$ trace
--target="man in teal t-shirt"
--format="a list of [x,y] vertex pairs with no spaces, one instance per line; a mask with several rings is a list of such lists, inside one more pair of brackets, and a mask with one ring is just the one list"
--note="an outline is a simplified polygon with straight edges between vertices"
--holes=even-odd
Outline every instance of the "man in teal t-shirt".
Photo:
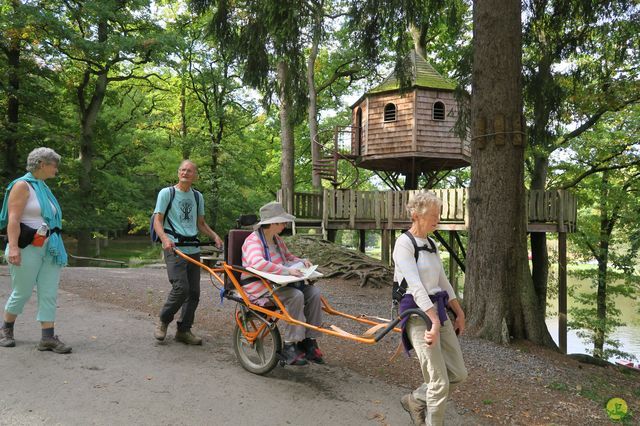
[[[172,288],[160,313],[160,317],[153,336],[160,341],[165,339],[168,327],[178,310],[182,309],[177,325],[176,340],[186,344],[198,345],[202,344],[202,339],[191,332],[200,295],[200,267],[187,261],[173,252],[179,239],[194,238],[201,232],[213,240],[218,248],[222,247],[222,240],[204,221],[204,201],[200,193],[192,189],[192,184],[197,178],[197,167],[191,160],[184,160],[178,170],[179,183],[174,186],[175,195],[165,219],[164,215],[171,198],[171,188],[164,188],[159,192],[155,208],[154,229],[162,243],[169,281],[171,282]],[[200,249],[196,246],[192,247],[186,246],[179,249],[195,260],[200,260]]]

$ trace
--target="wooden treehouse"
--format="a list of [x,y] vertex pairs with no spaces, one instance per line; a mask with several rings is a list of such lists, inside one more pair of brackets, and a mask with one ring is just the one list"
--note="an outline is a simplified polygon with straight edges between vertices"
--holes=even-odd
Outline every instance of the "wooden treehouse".
[[325,155],[314,163],[314,171],[330,181],[336,188],[339,181],[337,175],[337,161],[341,159],[349,160],[357,167],[384,174],[383,180],[394,179],[400,174],[405,176],[404,189],[416,189],[418,177],[423,174],[464,167],[470,165],[470,143],[456,135],[454,130],[458,117],[458,103],[454,96],[456,84],[440,75],[427,61],[414,51],[406,58],[411,86],[401,89],[399,80],[394,73],[389,76],[378,86],[365,93],[351,106],[352,114],[351,125],[335,128],[333,141],[315,141],[322,145]]

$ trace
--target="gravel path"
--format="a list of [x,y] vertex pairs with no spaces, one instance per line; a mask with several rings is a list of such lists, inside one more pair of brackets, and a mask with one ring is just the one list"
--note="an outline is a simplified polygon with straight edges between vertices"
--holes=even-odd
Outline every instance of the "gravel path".
[[[634,413],[640,413],[640,375],[622,373],[617,369],[580,364],[565,356],[526,344],[516,344],[506,347],[463,335],[461,340],[462,348],[470,375],[468,381],[452,393],[451,417],[459,418],[462,424],[564,424],[569,425],[610,424],[603,406],[608,399],[615,396],[624,398]],[[115,304],[134,315],[145,314],[149,321],[149,339],[152,332],[151,322],[155,319],[169,287],[164,268],[147,267],[134,269],[66,268],[63,272],[61,286],[64,290],[95,301]],[[393,363],[388,360],[396,350],[399,340],[398,336],[390,336],[375,345],[363,345],[332,337],[323,338],[320,343],[328,362],[328,369],[345,367],[371,379],[378,379],[399,387],[395,394],[388,396],[389,400],[395,400],[421,382],[421,377],[416,360],[401,355]],[[359,288],[354,281],[322,280],[317,283],[329,301],[337,309],[347,313],[389,317],[389,289]],[[222,306],[216,289],[209,285],[208,274],[203,274],[201,303],[197,313],[194,331],[204,334],[206,344],[221,344],[230,349],[233,303],[225,302]],[[326,324],[335,324],[348,331],[359,333],[365,329],[348,320],[325,317]]]

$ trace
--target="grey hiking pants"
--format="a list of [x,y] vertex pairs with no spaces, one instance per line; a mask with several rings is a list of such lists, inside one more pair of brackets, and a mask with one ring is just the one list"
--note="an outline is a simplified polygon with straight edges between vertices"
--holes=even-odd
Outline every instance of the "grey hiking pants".
[[[173,250],[164,250],[164,256],[169,280],[172,286],[172,288],[160,313],[160,320],[164,323],[168,324],[172,322],[176,313],[181,309],[180,317],[177,323],[177,327],[178,331],[189,331],[193,324],[196,310],[199,304],[200,292],[200,267],[185,260],[174,253]],[[200,260],[200,253],[188,255],[195,260]]]
[[[275,290],[275,294],[280,298],[291,317],[300,321],[308,323],[319,327],[322,323],[321,294],[319,289],[315,286],[304,284],[300,282],[280,287]],[[284,321],[280,321],[278,325],[283,332],[284,341],[290,343],[302,341],[305,337],[314,338],[321,334],[320,332],[300,326],[285,323]]]
[[464,381],[468,374],[465,366],[458,338],[450,320],[445,321],[440,330],[440,337],[434,345],[427,345],[424,336],[426,325],[420,318],[413,316],[407,322],[408,333],[419,360],[424,379],[424,383],[413,392],[413,396],[418,400],[426,403],[426,426],[443,426],[446,403],[450,390],[450,386]]

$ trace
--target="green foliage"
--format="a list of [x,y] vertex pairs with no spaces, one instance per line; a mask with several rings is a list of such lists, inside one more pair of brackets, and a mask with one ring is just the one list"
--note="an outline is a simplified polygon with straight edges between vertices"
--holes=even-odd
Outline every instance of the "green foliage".
[[[617,296],[629,292],[624,290],[624,286],[619,286],[607,285],[607,299],[606,303],[607,317],[603,320],[598,318],[596,304],[596,297],[595,293],[577,293],[571,288],[569,293],[578,306],[574,307],[570,309],[570,318],[567,328],[577,330],[577,335],[586,342],[594,342],[596,338],[596,332],[601,331],[606,336],[610,336],[617,327],[627,325],[618,320],[621,312],[616,306],[615,299]],[[601,352],[598,348],[594,348],[589,352],[593,355],[604,359],[608,359],[612,357],[629,359],[635,357],[634,355],[620,350],[621,345],[619,340],[606,337],[604,342],[605,346]],[[597,273],[594,272],[592,278],[597,280]]]
[[592,280],[594,292],[574,295],[581,305],[570,310],[571,318],[569,327],[583,330],[578,333],[585,341],[594,342],[593,355],[606,358],[612,356],[631,357],[619,350],[619,342],[609,338],[613,330],[622,324],[618,319],[620,312],[614,304],[617,297],[636,298],[640,287],[640,277],[637,270],[638,236],[640,229],[637,219],[637,213],[640,209],[640,157],[636,137],[640,128],[640,109],[635,106],[624,113],[609,114],[591,131],[584,134],[573,143],[571,151],[567,151],[564,160],[557,164],[558,171],[554,179],[575,190],[580,208],[580,229],[571,238],[575,252],[585,261],[595,259],[598,265],[597,269],[587,269],[570,272],[575,275]]

